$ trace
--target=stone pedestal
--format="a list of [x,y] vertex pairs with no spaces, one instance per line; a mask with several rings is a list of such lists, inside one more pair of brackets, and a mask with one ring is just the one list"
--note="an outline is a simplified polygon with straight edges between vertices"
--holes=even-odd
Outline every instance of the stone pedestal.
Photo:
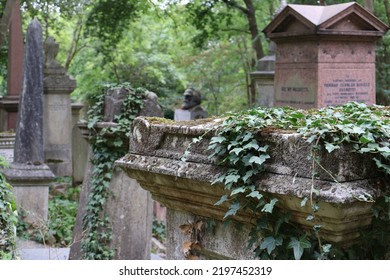
[[174,115],[174,120],[177,121],[184,121],[200,119],[207,118],[208,115],[206,111],[205,111],[199,106],[186,110],[180,109],[176,109]]
[[53,38],[49,37],[45,43],[46,59],[44,71],[44,129],[45,141],[44,145],[45,161],[56,176],[72,176],[72,118],[70,94],[76,88],[76,81],[66,73],[65,68],[59,65],[55,60],[58,51],[58,47]]
[[43,164],[42,165],[24,164],[12,163],[9,168],[5,169],[2,171],[6,179],[13,187],[13,191],[15,195],[17,204],[18,212],[26,214],[25,221],[33,224],[40,225],[44,224],[48,218],[48,208],[49,186],[54,181],[55,177],[47,165]]
[[387,32],[388,27],[371,13],[355,2],[325,6],[293,5],[287,5],[272,21],[264,30],[266,36],[276,43],[275,95],[274,106],[290,106],[303,109],[316,108],[333,105],[340,105],[350,101],[362,102],[370,105],[375,103],[376,99],[375,82],[375,42]]

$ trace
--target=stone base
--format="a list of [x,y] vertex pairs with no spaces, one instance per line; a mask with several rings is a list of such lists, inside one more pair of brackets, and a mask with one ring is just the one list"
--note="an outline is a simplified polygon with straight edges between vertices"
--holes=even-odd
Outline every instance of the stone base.
[[12,163],[9,168],[3,170],[2,172],[7,180],[13,187],[13,191],[15,195],[19,215],[24,210],[26,213],[25,221],[30,223],[37,224],[47,221],[48,217],[48,207],[49,187],[50,183],[54,181],[55,177],[47,165],[33,165]]

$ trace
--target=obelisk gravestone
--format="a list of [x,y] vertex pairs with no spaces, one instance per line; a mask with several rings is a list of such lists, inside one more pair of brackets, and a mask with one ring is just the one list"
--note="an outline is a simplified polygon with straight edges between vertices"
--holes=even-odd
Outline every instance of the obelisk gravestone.
[[16,130],[14,154],[14,160],[8,169],[4,170],[4,175],[13,187],[19,212],[26,211],[26,221],[37,223],[47,220],[48,210],[48,195],[49,183],[53,181],[54,175],[44,163],[43,136],[43,56],[42,29],[38,20],[34,19],[28,27],[26,38],[26,47],[23,71],[23,87],[19,102],[18,119]]

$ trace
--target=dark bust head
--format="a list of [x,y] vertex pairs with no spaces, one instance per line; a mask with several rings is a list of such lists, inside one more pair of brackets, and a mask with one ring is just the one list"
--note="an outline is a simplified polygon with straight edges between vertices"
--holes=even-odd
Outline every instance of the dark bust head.
[[197,106],[200,105],[201,101],[201,93],[192,88],[187,88],[184,93],[183,95],[184,97],[183,106],[182,104],[182,109],[187,110]]

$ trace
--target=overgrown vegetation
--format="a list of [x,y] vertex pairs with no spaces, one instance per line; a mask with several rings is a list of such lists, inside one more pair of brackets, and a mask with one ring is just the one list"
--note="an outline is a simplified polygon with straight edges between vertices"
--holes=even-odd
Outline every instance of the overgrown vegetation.
[[[0,172],[0,260],[5,259],[12,259],[15,257],[16,235],[17,214],[16,209],[16,205],[14,196],[12,192],[12,187],[6,180]],[[0,156],[0,168],[5,168],[8,164],[4,157]]]
[[[316,198],[320,195],[321,190],[316,187],[315,180],[318,176],[318,171],[321,167],[320,151],[326,150],[329,154],[338,149],[345,144],[351,146],[353,152],[372,155],[378,169],[388,178],[390,174],[390,108],[381,106],[370,106],[353,102],[339,107],[329,107],[308,112],[286,108],[258,108],[242,113],[230,115],[217,130],[216,136],[211,139],[209,149],[213,151],[212,157],[217,158],[217,162],[228,170],[213,183],[223,183],[230,195],[224,195],[216,204],[229,203],[229,208],[224,217],[229,218],[235,215],[239,210],[250,211],[261,216],[251,233],[250,247],[255,246],[256,255],[262,259],[341,258],[384,259],[390,250],[390,203],[389,194],[384,185],[377,186],[382,189],[382,197],[373,205],[374,219],[372,227],[361,234],[361,239],[366,239],[358,249],[353,247],[345,251],[331,244],[323,243],[321,236],[321,226],[316,219],[316,214],[319,209]],[[313,163],[312,175],[313,179],[309,197],[302,197],[302,207],[309,203],[313,213],[306,218],[314,223],[312,232],[307,232],[290,222],[290,213],[283,213],[274,206],[278,204],[278,199],[269,194],[259,191],[255,184],[258,174],[264,171],[264,164],[270,158],[267,145],[261,143],[255,135],[266,127],[275,129],[294,130],[301,134],[311,146],[311,152],[308,156]],[[360,199],[368,201],[374,198],[364,194]],[[368,243],[373,247],[367,247]]]
[[[94,167],[91,178],[90,191],[86,208],[86,213],[83,219],[83,230],[84,234],[81,243],[81,247],[84,259],[100,260],[105,259],[111,259],[114,255],[114,251],[108,246],[111,239],[111,230],[109,220],[104,208],[109,192],[110,181],[112,177],[114,161],[126,154],[131,124],[134,119],[143,105],[143,100],[145,97],[145,89],[141,88],[133,89],[129,83],[118,85],[110,85],[101,89],[100,93],[94,96],[93,104],[88,112],[88,128],[96,132],[92,137],[92,146],[93,154],[92,163]],[[117,125],[100,129],[96,127],[97,123],[103,120],[104,106],[104,100],[107,90],[116,87],[125,88],[129,93],[122,107],[122,113],[116,117],[115,122]]]

